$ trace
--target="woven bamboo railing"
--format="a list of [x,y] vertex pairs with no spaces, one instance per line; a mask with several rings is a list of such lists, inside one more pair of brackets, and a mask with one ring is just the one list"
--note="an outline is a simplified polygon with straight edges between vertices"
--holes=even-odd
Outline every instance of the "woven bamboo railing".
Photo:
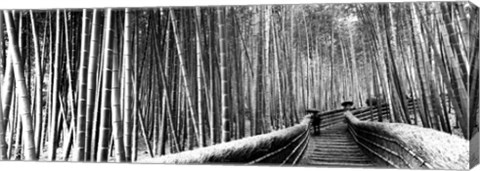
[[296,164],[301,158],[309,142],[310,126],[310,114],[304,117],[302,122],[291,127],[265,134],[250,137],[238,140],[184,152],[162,156],[157,158],[141,160],[140,163],[162,163],[189,164],[208,163],[229,163],[260,164],[269,164],[292,165]]
[[428,169],[467,169],[468,165],[468,142],[460,137],[431,129],[406,124],[396,123],[387,123],[366,121],[362,121],[349,111],[345,111],[345,117],[349,131],[359,146],[379,163],[381,163],[386,166],[397,168]]

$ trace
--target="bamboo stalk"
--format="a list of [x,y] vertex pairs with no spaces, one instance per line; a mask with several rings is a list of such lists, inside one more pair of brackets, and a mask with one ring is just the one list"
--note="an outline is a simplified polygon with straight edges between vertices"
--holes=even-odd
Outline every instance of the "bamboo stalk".
[[114,31],[113,24],[112,9],[108,8],[105,13],[105,19],[104,23],[106,32],[105,38],[104,60],[102,70],[104,77],[104,81],[101,88],[102,92],[101,104],[100,123],[99,140],[98,145],[97,156],[96,158],[97,162],[106,162],[108,159],[108,143],[110,138],[111,128],[109,123],[111,115],[111,105],[112,77],[113,57]]
[[13,64],[16,81],[17,89],[19,96],[19,114],[22,118],[23,133],[25,137],[25,150],[24,148],[25,154],[25,160],[37,160],[34,139],[31,113],[30,110],[30,99],[28,95],[28,92],[26,88],[25,78],[23,70],[23,63],[21,63],[21,56],[18,47],[17,40],[13,32],[15,29],[12,23],[12,19],[9,11],[4,11],[5,21],[7,27],[7,31],[9,38],[11,47],[13,48],[13,58],[12,62]]
[[79,77],[79,89],[77,113],[77,128],[76,136],[77,140],[75,144],[74,158],[72,159],[75,161],[84,161],[85,157],[85,151],[86,129],[87,97],[87,78],[88,66],[89,58],[88,60],[89,51],[87,50],[88,44],[87,44],[89,36],[88,31],[88,23],[90,19],[88,16],[88,12],[87,9],[83,9],[82,20],[81,40],[81,44],[80,69],[78,79]]

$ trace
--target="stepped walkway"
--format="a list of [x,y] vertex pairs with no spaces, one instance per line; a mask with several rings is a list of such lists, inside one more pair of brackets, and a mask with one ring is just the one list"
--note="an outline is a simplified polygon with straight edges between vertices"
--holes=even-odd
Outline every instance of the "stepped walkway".
[[[325,167],[402,168],[419,169],[468,169],[468,141],[464,139],[435,130],[411,125],[396,123],[389,123],[389,116],[390,111],[388,103],[376,106],[358,109],[347,108],[321,112],[316,109],[309,109],[305,112],[308,113],[300,123],[291,127],[265,134],[198,149],[160,157],[152,162],[162,163],[243,163],[247,165],[260,164],[273,165],[295,165]],[[416,112],[418,100],[410,100],[407,107],[409,113]],[[312,135],[313,125],[317,125],[321,128],[320,135]],[[445,143],[430,143],[440,138]],[[427,135],[425,138],[418,138]],[[453,144],[456,148],[452,149]]]
[[342,123],[322,130],[320,135],[312,135],[309,142],[307,149],[302,159],[299,163],[301,165],[310,165],[330,167],[374,167],[375,165],[365,153],[361,149],[354,140],[348,131],[348,127],[346,123]]

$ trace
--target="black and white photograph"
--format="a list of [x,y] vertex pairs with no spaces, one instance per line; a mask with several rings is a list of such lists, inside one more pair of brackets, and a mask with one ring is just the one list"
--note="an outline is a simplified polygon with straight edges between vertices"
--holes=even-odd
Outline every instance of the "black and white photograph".
[[428,169],[469,170],[479,163],[479,52],[480,20],[478,4],[467,1],[371,2],[272,4],[232,4],[195,5],[193,1],[191,6],[162,5],[139,7],[108,6],[72,8],[0,8],[0,165],[7,162],[28,162],[75,163],[76,168],[88,163],[115,163],[149,165],[180,165],[221,165],[249,167],[334,168]]

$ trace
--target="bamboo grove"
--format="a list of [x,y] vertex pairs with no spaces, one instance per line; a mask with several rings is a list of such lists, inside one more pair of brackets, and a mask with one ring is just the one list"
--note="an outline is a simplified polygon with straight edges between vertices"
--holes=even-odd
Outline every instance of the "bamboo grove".
[[[467,3],[449,3],[336,4],[239,6],[128,9],[38,10],[5,10],[0,13],[0,74],[2,79],[0,121],[0,160],[43,160],[52,161],[131,162],[143,157],[150,157],[194,149],[270,132],[292,126],[301,120],[306,108],[317,108],[323,111],[339,108],[342,101],[353,101],[356,107],[365,107],[364,101],[369,98],[383,99],[390,104],[390,115],[386,120],[431,128],[469,138],[478,114],[479,29],[478,10]],[[406,106],[408,99],[418,99],[417,109],[412,112]]]

